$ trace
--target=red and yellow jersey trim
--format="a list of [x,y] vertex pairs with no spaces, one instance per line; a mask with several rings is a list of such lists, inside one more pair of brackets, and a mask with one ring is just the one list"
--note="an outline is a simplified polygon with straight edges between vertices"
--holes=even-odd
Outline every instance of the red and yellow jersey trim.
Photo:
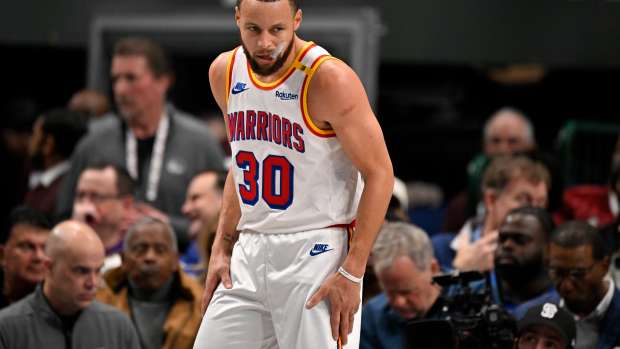
[[226,93],[225,95],[226,105],[228,105],[229,94],[231,93],[232,75],[235,58],[239,47],[238,47],[233,50],[231,54],[228,58],[226,74]]
[[328,227],[329,228],[341,228],[345,229],[347,233],[347,239],[349,248],[350,247],[355,229],[356,224],[356,220],[355,219],[349,223],[339,224],[335,224]]
[[273,89],[277,87],[285,81],[294,73],[296,69],[299,69],[299,64],[303,58],[311,48],[315,47],[317,45],[313,42],[307,42],[286,72],[282,77],[277,80],[273,82],[268,83],[262,82],[257,78],[255,74],[252,70],[249,61],[247,63],[248,74],[252,83],[258,88],[262,90],[269,90]]
[[311,132],[317,136],[326,138],[331,137],[337,136],[333,130],[325,130],[320,128],[314,123],[312,118],[309,113],[308,108],[307,100],[308,88],[312,78],[320,65],[327,60],[332,59],[336,59],[332,56],[328,55],[322,55],[317,58],[313,63],[309,69],[302,70],[307,74],[302,85],[301,97],[301,101],[300,105],[303,118],[306,125],[310,130]]

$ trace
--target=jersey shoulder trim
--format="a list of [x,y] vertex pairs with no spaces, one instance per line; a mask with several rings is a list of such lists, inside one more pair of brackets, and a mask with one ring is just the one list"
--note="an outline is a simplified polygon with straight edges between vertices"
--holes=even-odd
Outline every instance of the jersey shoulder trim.
[[302,85],[301,96],[301,101],[300,105],[303,118],[306,125],[314,135],[325,138],[335,137],[336,135],[333,130],[325,130],[318,127],[313,121],[309,113],[307,101],[308,87],[316,71],[320,66],[321,64],[330,59],[337,59],[332,56],[327,54],[323,54],[315,59],[310,68],[305,71],[306,75]]
[[229,94],[230,96],[231,91],[232,77],[233,69],[237,53],[239,49],[238,45],[232,52],[229,58],[228,58],[226,74],[226,104],[228,104]]

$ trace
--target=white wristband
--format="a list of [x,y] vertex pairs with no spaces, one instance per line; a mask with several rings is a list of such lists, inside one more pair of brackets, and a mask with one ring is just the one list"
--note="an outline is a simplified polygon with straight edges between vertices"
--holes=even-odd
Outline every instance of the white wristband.
[[337,272],[344,277],[350,281],[356,284],[361,284],[362,282],[363,277],[360,278],[356,277],[348,272],[342,267],[342,266],[338,268]]

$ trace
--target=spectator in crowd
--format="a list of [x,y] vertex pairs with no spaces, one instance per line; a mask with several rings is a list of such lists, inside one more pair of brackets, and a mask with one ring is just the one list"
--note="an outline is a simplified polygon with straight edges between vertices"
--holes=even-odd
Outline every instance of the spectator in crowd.
[[138,221],[129,229],[125,238],[122,266],[107,272],[104,277],[109,288],[101,288],[96,299],[113,306],[130,315],[135,326],[143,349],[191,349],[202,318],[200,307],[202,288],[199,284],[179,269],[178,254],[175,235],[169,224],[154,218],[146,217]]
[[576,318],[577,338],[576,349],[587,348],[612,348],[620,345],[620,294],[611,278],[606,277],[609,265],[609,257],[606,253],[603,239],[596,229],[584,221],[572,221],[562,225],[554,231],[551,237],[549,247],[549,275],[562,298],[559,304]]
[[11,213],[8,226],[3,229],[0,236],[0,263],[2,267],[0,271],[1,286],[0,301],[0,309],[21,299],[32,292],[38,283],[42,281],[44,276],[45,243],[49,235],[50,229],[49,223],[43,214],[31,208],[23,206],[15,208]]
[[[385,220],[389,222],[409,222],[410,220],[408,214],[409,200],[409,196],[406,185],[401,179],[394,177],[394,182],[393,191],[386,214]],[[374,270],[374,263],[371,251],[365,270],[363,277],[362,304],[365,304],[369,300],[382,292],[382,290]]]
[[202,114],[202,118],[206,123],[209,129],[216,139],[220,145],[226,157],[226,161],[230,161],[231,152],[230,145],[228,139],[228,134],[229,132],[226,126],[220,110],[212,110]]
[[613,222],[601,228],[600,232],[604,238],[607,246],[609,247],[611,252],[610,274],[616,284],[620,282],[620,213],[619,215],[620,207],[620,162],[612,165],[609,183],[609,207],[611,212],[615,218]]
[[167,214],[178,235],[182,252],[189,242],[189,222],[181,213],[186,188],[194,175],[208,169],[219,170],[223,168],[223,154],[218,144],[205,125],[166,103],[166,94],[172,83],[173,73],[161,47],[152,41],[144,38],[126,38],[117,42],[113,51],[111,66],[111,78],[115,104],[119,114],[118,118],[104,118],[78,145],[72,159],[72,166],[59,196],[58,209],[61,214],[68,214],[71,210],[71,205],[79,175],[85,167],[94,162],[112,163],[126,167],[136,183],[136,199],[147,203]]
[[384,292],[369,300],[362,310],[361,349],[403,348],[405,341],[405,331],[407,321],[417,319],[431,319],[440,315],[443,303],[442,289],[432,282],[432,277],[440,272],[440,266],[433,256],[433,251],[431,243],[426,233],[420,229],[410,224],[402,222],[389,222],[384,224],[373,247],[372,253],[375,271]]
[[559,297],[548,275],[546,264],[546,248],[550,234],[554,228],[551,216],[543,208],[529,207],[522,207],[510,211],[499,228],[498,247],[495,253],[495,272],[491,274],[492,285],[495,292],[495,298],[499,300],[503,307],[510,312],[517,318],[521,318],[526,310],[532,306],[548,302],[558,303]]
[[102,93],[98,91],[90,89],[82,89],[73,94],[69,101],[67,106],[71,111],[78,112],[85,116],[89,120],[95,120],[105,115],[110,112],[110,103],[108,97]]
[[1,106],[0,113],[0,162],[5,170],[3,176],[5,183],[11,184],[4,187],[0,201],[0,221],[4,224],[8,221],[8,217],[12,209],[23,202],[24,196],[28,189],[28,175],[30,171],[29,167],[28,154],[29,140],[32,130],[32,126],[37,117],[40,110],[38,104],[31,98],[19,97],[21,98],[13,98]]
[[532,151],[536,146],[536,141],[534,135],[534,129],[530,121],[523,112],[512,107],[502,107],[491,116],[486,122],[483,129],[483,147],[484,154],[490,157],[510,155]]
[[508,212],[512,209],[525,206],[546,207],[550,182],[549,172],[542,164],[522,156],[496,158],[487,169],[484,174],[482,187],[485,210],[485,217],[481,221],[475,218],[469,220],[454,238],[449,234],[438,234],[433,237],[435,253],[442,266],[447,269],[452,268],[464,271],[470,270],[487,271],[493,269],[494,254],[497,244],[498,234],[497,230]]
[[446,209],[443,231],[454,231],[460,228],[466,221],[468,217],[476,214],[476,210],[480,200],[481,179],[485,170],[492,158],[499,156],[508,156],[532,152],[536,147],[533,125],[523,112],[512,107],[502,107],[491,115],[484,124],[482,136],[482,144],[483,152],[474,158],[467,166],[468,180],[468,188],[457,194],[449,203]]
[[53,218],[57,194],[63,179],[70,166],[70,158],[76,144],[86,132],[86,125],[78,113],[62,109],[56,109],[45,113],[38,118],[34,125],[29,150],[32,170],[29,181],[29,189],[25,197],[25,204],[38,210]]
[[409,204],[409,198],[406,184],[399,178],[395,177],[392,195],[390,200],[386,214],[386,220],[391,221],[396,221],[409,222],[410,220],[408,212]]
[[98,234],[104,245],[106,257],[102,272],[121,265],[120,253],[126,229],[138,216],[136,206],[132,196],[134,185],[132,178],[123,168],[113,165],[94,165],[85,167],[79,178],[76,189],[73,210],[73,218],[88,225]]
[[569,313],[552,303],[544,303],[529,308],[524,316],[517,324],[517,331],[515,345],[515,349],[536,349],[540,348],[567,349],[574,348],[575,343],[576,331],[575,321]]
[[85,224],[73,221],[65,221],[54,227],[45,247],[46,256],[44,282],[30,295],[18,302],[0,311],[0,347],[7,348],[33,349],[48,348],[140,348],[137,335],[128,317],[112,307],[94,301],[99,279],[99,271],[103,263],[104,255],[104,248],[95,232]]
[[190,235],[193,240],[186,252],[181,258],[181,262],[184,270],[191,275],[198,276],[202,275],[206,270],[209,261],[211,248],[213,243],[218,222],[219,215],[222,204],[222,198],[226,175],[227,174],[214,171],[205,171],[195,176],[188,187],[185,202],[182,208],[182,212],[190,221]]

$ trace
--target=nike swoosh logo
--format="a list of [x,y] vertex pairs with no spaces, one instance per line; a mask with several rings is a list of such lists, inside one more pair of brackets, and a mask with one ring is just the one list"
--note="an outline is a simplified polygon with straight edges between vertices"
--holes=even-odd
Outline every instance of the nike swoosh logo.
[[250,88],[239,89],[233,88],[233,90],[231,91],[233,95],[238,94],[245,91],[249,89]]
[[330,249],[318,251],[311,250],[309,254],[311,255],[309,256],[315,256],[329,251],[334,250],[332,249],[334,248]]

